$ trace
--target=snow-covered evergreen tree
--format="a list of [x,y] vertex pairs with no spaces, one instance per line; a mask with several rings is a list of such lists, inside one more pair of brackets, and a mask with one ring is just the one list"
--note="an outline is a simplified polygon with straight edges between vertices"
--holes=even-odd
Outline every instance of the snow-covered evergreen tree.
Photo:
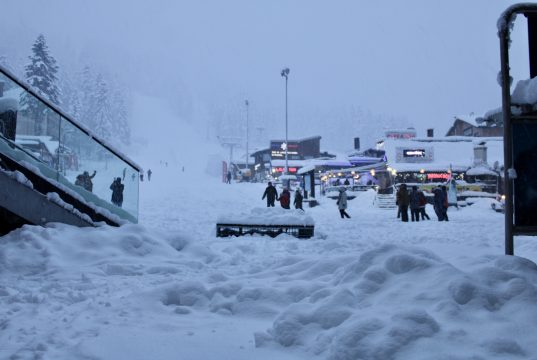
[[116,140],[118,135],[113,133],[114,124],[113,124],[110,98],[110,94],[107,82],[106,82],[101,74],[99,74],[96,79],[96,90],[93,101],[92,123],[95,125],[92,128],[99,137],[106,140]]
[[[46,98],[56,105],[60,105],[60,91],[57,85],[57,78],[58,66],[55,59],[49,52],[44,36],[41,33],[32,47],[32,55],[29,56],[30,62],[25,68],[25,75],[27,83],[39,94]],[[25,92],[21,96],[21,103],[23,110],[23,114],[31,118],[34,122],[34,130],[35,134],[40,135],[45,133],[45,123],[46,121],[45,106],[31,95]]]
[[48,99],[55,104],[60,105],[60,91],[57,85],[57,80],[58,66],[55,59],[50,53],[44,37],[41,33],[32,47],[32,54],[30,57],[29,55],[30,63],[25,66],[25,74],[27,83],[32,86],[34,90]]
[[112,127],[112,132],[115,138],[123,144],[128,146],[130,143],[131,133],[129,123],[128,121],[129,117],[128,105],[126,99],[126,90],[120,87],[118,87],[113,90],[111,106],[112,114],[113,118]]

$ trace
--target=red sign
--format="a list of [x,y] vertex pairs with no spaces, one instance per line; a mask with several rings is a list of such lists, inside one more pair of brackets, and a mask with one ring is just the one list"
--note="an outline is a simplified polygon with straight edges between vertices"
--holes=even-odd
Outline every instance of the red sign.
[[444,180],[448,180],[450,176],[450,174],[448,173],[428,173],[427,175],[427,179],[430,180],[440,179]]
[[[283,167],[276,167],[274,168],[275,172],[282,172],[282,174],[285,170],[285,168]],[[296,173],[298,169],[295,167],[289,167],[288,169],[290,173]]]

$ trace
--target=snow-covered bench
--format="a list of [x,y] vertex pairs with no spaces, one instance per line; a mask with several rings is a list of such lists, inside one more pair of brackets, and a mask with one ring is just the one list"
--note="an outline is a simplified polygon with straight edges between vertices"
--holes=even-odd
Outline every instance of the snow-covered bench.
[[262,235],[267,235],[271,237],[275,237],[281,234],[286,234],[294,236],[298,238],[309,238],[314,236],[314,223],[313,219],[301,210],[287,210],[279,208],[255,208],[249,213],[220,216],[217,221],[216,228],[216,233],[217,237],[221,237],[251,235],[257,234]]

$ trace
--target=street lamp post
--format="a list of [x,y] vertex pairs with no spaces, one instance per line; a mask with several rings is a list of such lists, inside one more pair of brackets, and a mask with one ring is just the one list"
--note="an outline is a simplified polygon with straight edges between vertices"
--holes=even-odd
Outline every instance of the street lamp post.
[[246,112],[246,170],[249,170],[249,101],[247,100],[245,100]]
[[288,175],[288,121],[288,80],[289,68],[284,68],[281,72],[281,76],[286,78],[285,79],[285,174]]

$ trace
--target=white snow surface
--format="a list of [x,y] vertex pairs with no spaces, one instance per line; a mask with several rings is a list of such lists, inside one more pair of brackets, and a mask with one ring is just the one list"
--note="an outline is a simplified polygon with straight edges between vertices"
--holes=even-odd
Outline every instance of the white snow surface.
[[[81,229],[61,224],[50,224],[47,228],[26,226],[0,238],[0,359],[340,359],[536,359],[535,324],[537,320],[537,243],[533,238],[518,237],[514,248],[519,257],[503,256],[503,215],[493,211],[485,199],[460,210],[449,209],[450,222],[425,221],[404,223],[397,220],[395,210],[384,210],[373,207],[374,192],[363,192],[349,202],[350,219],[341,220],[334,200],[321,198],[319,207],[304,209],[315,222],[316,236],[305,241],[284,235],[274,238],[258,236],[215,238],[215,224],[218,217],[262,207],[263,184],[224,184],[215,179],[182,171],[179,166],[151,165],[153,181],[141,183],[140,225]],[[427,206],[431,219],[435,213]]]
[[511,100],[513,104],[525,104],[532,105],[537,103],[537,77],[532,79],[522,80],[518,81],[512,95]]
[[303,210],[291,209],[287,210],[280,207],[260,208],[259,207],[251,210],[252,211],[237,213],[227,213],[218,217],[216,222],[223,224],[233,224],[256,225],[300,225],[304,226],[309,225],[314,225],[314,221],[312,217],[307,215]]

